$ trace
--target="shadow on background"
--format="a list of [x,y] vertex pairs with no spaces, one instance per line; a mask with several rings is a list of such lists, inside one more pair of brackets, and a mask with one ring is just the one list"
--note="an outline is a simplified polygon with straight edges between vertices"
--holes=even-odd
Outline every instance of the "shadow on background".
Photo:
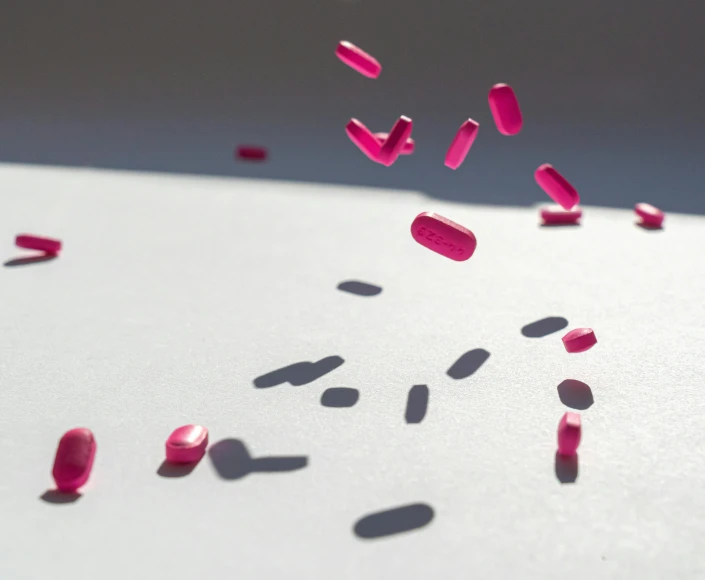
[[421,528],[429,524],[434,519],[434,511],[432,507],[423,503],[416,503],[374,513],[363,517],[357,521],[354,527],[355,535],[363,539],[374,539],[402,533]]
[[593,394],[590,387],[586,383],[572,379],[566,379],[558,385],[557,389],[561,402],[568,407],[579,410],[587,410],[594,402]]
[[47,490],[38,498],[46,503],[57,504],[65,504],[74,503],[80,499],[82,496],[79,492],[67,493],[61,492],[57,490]]
[[293,386],[301,386],[314,381],[333,371],[344,363],[344,358],[334,355],[322,359],[314,363],[310,362],[300,362],[289,365],[257,377],[254,381],[255,388],[268,388],[281,385],[287,382]]
[[222,439],[210,447],[208,453],[213,466],[220,477],[226,480],[235,480],[240,479],[252,473],[263,473],[286,472],[304,469],[308,464],[308,456],[269,456],[258,458],[251,457],[244,443],[240,439]]

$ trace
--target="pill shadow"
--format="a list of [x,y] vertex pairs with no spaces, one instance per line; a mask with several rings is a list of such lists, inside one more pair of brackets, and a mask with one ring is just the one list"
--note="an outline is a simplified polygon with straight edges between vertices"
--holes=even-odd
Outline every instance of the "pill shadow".
[[359,390],[353,388],[341,387],[327,388],[322,394],[321,399],[321,405],[334,408],[348,408],[353,406],[359,401]]
[[579,468],[579,462],[578,455],[574,454],[570,456],[563,455],[556,451],[555,458],[555,473],[556,477],[561,484],[572,484],[577,480]]
[[580,227],[580,222],[574,223],[542,223],[538,224],[540,228],[571,228]]
[[238,480],[252,473],[263,473],[286,472],[299,470],[308,466],[308,456],[269,456],[258,458],[252,458],[244,443],[240,439],[228,438],[215,443],[209,449],[208,454],[215,471],[224,480]]
[[193,471],[200,461],[180,464],[171,462],[164,460],[159,467],[156,472],[160,477],[169,478],[177,478],[184,477],[193,472]]
[[568,407],[579,410],[585,410],[594,404],[593,394],[590,387],[585,383],[572,379],[566,379],[558,385],[557,389],[561,402]]
[[521,334],[526,337],[531,338],[540,338],[561,330],[567,327],[569,323],[564,317],[547,317],[525,325],[521,330]]
[[341,282],[337,287],[338,289],[344,292],[366,297],[378,295],[382,292],[382,287],[355,280]]
[[29,265],[47,262],[51,261],[57,258],[57,254],[42,254],[42,255],[23,257],[14,258],[4,262],[4,267],[13,267]]
[[407,424],[417,424],[422,422],[427,412],[429,397],[429,389],[427,385],[414,385],[410,390],[408,394],[405,416],[405,420]]
[[484,349],[478,348],[465,353],[447,370],[447,375],[454,379],[458,380],[466,378],[475,373],[490,357],[490,353]]
[[254,381],[255,388],[268,388],[288,383],[294,386],[301,386],[312,382],[320,378],[334,370],[344,363],[344,359],[339,356],[328,356],[316,362],[300,362],[292,364],[257,377]]
[[61,492],[55,489],[48,489],[38,498],[46,503],[57,504],[65,504],[74,503],[82,497],[82,494],[75,492]]
[[361,539],[375,539],[407,532],[421,528],[429,524],[434,518],[434,511],[431,506],[423,503],[417,503],[384,510],[364,516],[357,521],[353,528],[354,534]]
[[655,226],[649,225],[639,222],[635,222],[636,227],[637,227],[643,230],[651,232],[657,232],[664,231],[664,227],[662,226]]

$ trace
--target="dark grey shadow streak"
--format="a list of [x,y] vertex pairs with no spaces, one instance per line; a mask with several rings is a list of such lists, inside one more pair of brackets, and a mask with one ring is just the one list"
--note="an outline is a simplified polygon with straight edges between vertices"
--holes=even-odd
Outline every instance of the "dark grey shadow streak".
[[4,267],[12,267],[36,264],[51,261],[57,258],[57,254],[43,254],[41,255],[15,258],[4,262]]
[[164,460],[159,467],[156,473],[160,476],[166,478],[178,478],[187,476],[193,471],[199,462],[194,462],[181,464],[173,463]]
[[397,534],[421,528],[429,524],[434,519],[434,511],[432,507],[423,503],[418,503],[389,509],[364,516],[357,521],[353,529],[356,536],[365,539],[373,539]]
[[465,353],[448,369],[447,374],[452,378],[458,380],[466,378],[475,373],[487,360],[490,356],[489,352],[480,348],[474,349]]
[[366,296],[366,297],[378,295],[382,292],[382,287],[358,281],[351,281],[353,280],[341,282],[337,287],[339,290],[360,296]]
[[257,377],[254,381],[255,388],[267,388],[277,386],[288,382],[294,386],[299,386],[307,384],[318,379],[339,367],[345,362],[342,357],[333,355],[322,359],[316,362],[300,362],[292,364]]
[[75,502],[83,496],[77,492],[69,493],[61,492],[57,490],[47,490],[38,498],[46,503],[57,504],[66,504]]
[[561,402],[565,405],[574,409],[581,410],[587,410],[594,402],[593,394],[590,387],[585,383],[572,379],[566,379],[558,385],[557,389]]
[[641,229],[646,231],[655,232],[659,232],[664,230],[664,226],[653,226],[645,224],[640,222],[636,222],[635,225]]
[[582,225],[579,223],[540,223],[539,226],[541,228],[568,228],[579,227]]
[[573,483],[577,480],[579,467],[579,461],[577,453],[571,456],[562,455],[558,452],[555,453],[555,473],[558,480],[563,484],[568,484]]
[[528,324],[521,328],[521,332],[523,336],[531,338],[540,338],[561,330],[567,327],[569,323],[564,317],[547,317]]
[[224,480],[235,480],[240,479],[251,473],[264,473],[293,471],[301,469],[308,465],[308,456],[269,456],[258,458],[252,458],[242,440],[230,438],[221,440],[210,447],[207,453],[218,475]]
[[407,404],[405,414],[406,423],[411,424],[418,424],[423,420],[427,412],[429,397],[429,389],[427,385],[414,385],[410,390],[408,394]]
[[305,468],[308,464],[308,456],[267,456],[253,459],[250,464],[250,473],[260,473],[283,472],[293,471]]
[[346,408],[354,406],[359,401],[359,392],[357,389],[344,387],[327,388],[322,394],[321,399],[321,404],[326,407],[341,408]]

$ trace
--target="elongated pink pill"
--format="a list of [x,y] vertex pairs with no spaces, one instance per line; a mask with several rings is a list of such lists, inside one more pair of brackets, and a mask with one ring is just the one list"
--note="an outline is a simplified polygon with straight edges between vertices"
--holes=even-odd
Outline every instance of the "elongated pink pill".
[[335,52],[337,57],[343,62],[361,74],[369,78],[377,78],[380,74],[382,70],[381,64],[372,56],[348,41],[340,41]]
[[537,183],[549,197],[565,209],[569,210],[579,203],[580,199],[579,194],[571,184],[550,164],[542,164],[535,172],[534,176]]
[[411,232],[414,239],[423,246],[437,253],[456,261],[466,261],[473,255],[477,245],[476,238],[471,231],[456,223],[435,213],[425,212],[418,215],[414,220],[411,226]]
[[185,425],[174,430],[166,441],[166,460],[173,463],[193,463],[199,461],[205,453],[208,443],[208,430],[204,427],[196,425]]
[[572,412],[566,412],[561,419],[559,423],[557,432],[558,448],[559,453],[566,456],[570,456],[575,454],[581,441],[581,418],[580,414]]
[[378,161],[386,166],[392,165],[398,158],[404,146],[411,135],[413,126],[412,120],[405,116],[400,116],[392,128],[385,142],[381,145]]
[[468,119],[461,125],[454,138],[446,154],[445,161],[446,166],[454,170],[458,168],[464,161],[477,135],[479,124],[472,119]]
[[512,88],[506,84],[500,83],[493,86],[489,92],[488,99],[491,112],[496,125],[499,132],[504,135],[509,136],[518,134],[521,130],[523,122],[522,116],[518,101]]
[[644,203],[639,203],[635,205],[635,212],[641,219],[641,224],[647,227],[654,228],[661,228],[665,217],[665,215],[663,211],[650,204]]
[[[408,138],[404,144],[400,153],[402,155],[409,155],[413,153],[415,149],[415,142],[413,138]],[[381,146],[386,141],[388,137],[388,133],[378,132],[373,134],[377,139]]]
[[543,223],[548,224],[577,224],[582,216],[582,210],[576,206],[569,210],[565,210],[559,206],[550,206],[541,209],[540,213]]
[[36,250],[51,254],[57,254],[61,251],[62,243],[60,240],[29,234],[20,234],[16,236],[15,243],[17,247],[28,249]]
[[346,126],[346,132],[351,141],[369,158],[375,162],[379,162],[379,156],[381,148],[381,144],[375,136],[363,123],[353,117]]
[[593,330],[589,328],[578,328],[568,332],[568,333],[561,338],[567,352],[572,353],[577,353],[586,351],[593,347],[597,342],[597,340]]
[[91,431],[85,428],[75,428],[65,433],[60,440],[56,453],[52,473],[54,480],[59,491],[68,493],[75,492],[87,482],[91,472],[96,451],[96,444],[95,439]]

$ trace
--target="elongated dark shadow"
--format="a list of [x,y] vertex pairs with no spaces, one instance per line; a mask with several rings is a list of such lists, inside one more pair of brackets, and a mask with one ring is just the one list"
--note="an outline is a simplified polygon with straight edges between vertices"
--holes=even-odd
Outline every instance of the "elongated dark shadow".
[[429,397],[429,389],[427,385],[415,385],[409,390],[405,415],[406,424],[416,424],[421,422],[424,418],[427,412]]
[[543,337],[561,330],[568,326],[568,320],[562,317],[547,317],[525,325],[521,330],[523,336],[531,338],[538,338]]
[[663,226],[651,226],[640,222],[636,222],[635,225],[643,230],[653,232],[657,232],[662,231],[664,230]]
[[61,492],[57,490],[47,490],[38,498],[47,503],[56,504],[64,504],[73,503],[80,499],[83,496],[77,492],[69,493]]
[[452,378],[458,380],[466,378],[475,373],[490,357],[490,353],[484,349],[478,348],[465,353],[448,369],[447,374]]
[[333,371],[344,363],[343,357],[333,355],[322,359],[316,362],[298,362],[257,377],[254,381],[254,386],[258,388],[267,388],[280,385],[286,383],[296,386],[304,385],[314,381]]
[[321,397],[321,404],[326,407],[345,408],[354,406],[359,401],[359,392],[357,389],[344,387],[333,387],[325,390]]
[[169,462],[164,460],[160,465],[157,471],[158,475],[165,478],[177,478],[184,477],[190,474],[199,462],[195,462],[184,464],[178,464]]
[[571,379],[566,379],[558,385],[557,389],[561,402],[565,405],[574,409],[585,410],[589,408],[594,402],[593,394],[590,388],[587,384],[577,380]]
[[240,439],[222,439],[210,447],[208,453],[214,468],[221,478],[227,480],[235,480],[240,479],[251,473],[262,473],[285,472],[298,470],[308,466],[308,456],[266,456],[258,458],[252,458],[244,443]]
[[341,282],[337,287],[339,290],[360,296],[366,296],[366,297],[378,295],[382,292],[382,287],[359,281],[351,281],[353,280]]
[[576,454],[569,456],[562,455],[556,451],[555,458],[555,473],[558,480],[563,484],[570,484],[576,481],[578,476],[579,464],[578,455]]
[[37,256],[20,257],[9,260],[4,263],[4,267],[12,267],[29,265],[41,263],[51,261],[57,258],[57,254],[42,254]]
[[434,511],[431,506],[423,503],[417,503],[408,505],[392,508],[365,516],[358,520],[354,526],[354,532],[360,539],[374,539],[402,533],[421,528],[429,524],[434,519]]
[[578,222],[574,223],[540,223],[538,227],[545,228],[569,228],[580,227],[581,224]]

